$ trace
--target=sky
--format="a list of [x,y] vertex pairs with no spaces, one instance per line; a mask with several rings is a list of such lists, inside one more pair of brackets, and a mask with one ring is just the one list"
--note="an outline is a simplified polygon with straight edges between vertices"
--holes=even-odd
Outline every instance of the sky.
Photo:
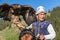
[[51,10],[55,7],[60,6],[60,0],[0,0],[0,4],[6,3],[11,4],[16,4],[27,5],[31,6],[36,10],[38,6],[44,6],[46,10],[46,11]]

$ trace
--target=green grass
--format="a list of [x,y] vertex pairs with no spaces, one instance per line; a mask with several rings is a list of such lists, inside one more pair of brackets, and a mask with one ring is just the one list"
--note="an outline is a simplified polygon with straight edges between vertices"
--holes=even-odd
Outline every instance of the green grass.
[[60,22],[56,20],[56,23],[55,20],[52,20],[54,19],[48,16],[47,19],[48,20],[52,23],[53,26],[56,33],[56,35],[55,40],[60,40]]
[[19,31],[17,31],[13,28],[9,28],[11,29],[5,29],[2,31],[0,31],[0,35],[5,39],[3,40],[18,40],[19,38]]
[[1,20],[0,21],[0,30],[2,30],[9,26],[11,23],[12,22]]

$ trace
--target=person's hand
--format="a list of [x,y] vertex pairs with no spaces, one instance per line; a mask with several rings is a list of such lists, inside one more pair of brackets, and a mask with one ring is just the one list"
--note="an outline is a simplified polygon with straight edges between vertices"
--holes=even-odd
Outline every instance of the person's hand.
[[45,39],[44,35],[40,35],[39,38],[40,40],[44,40]]

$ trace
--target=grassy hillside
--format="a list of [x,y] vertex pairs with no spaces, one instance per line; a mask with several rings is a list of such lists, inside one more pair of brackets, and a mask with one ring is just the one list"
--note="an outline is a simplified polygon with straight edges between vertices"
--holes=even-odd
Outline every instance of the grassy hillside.
[[7,26],[7,28],[1,31],[0,32],[0,40],[18,40],[19,38],[19,31],[17,31],[13,28],[10,28],[10,30]]
[[7,21],[0,20],[0,40],[18,40],[19,34],[20,31],[18,30],[15,29],[17,28],[10,28],[9,30],[10,23],[11,22]]
[[55,40],[60,40],[60,22],[58,20],[54,20],[53,17],[50,16],[50,18],[48,15],[47,20],[51,22],[56,33],[56,37]]
[[11,23],[12,22],[1,20],[0,21],[0,30],[2,30],[9,26]]

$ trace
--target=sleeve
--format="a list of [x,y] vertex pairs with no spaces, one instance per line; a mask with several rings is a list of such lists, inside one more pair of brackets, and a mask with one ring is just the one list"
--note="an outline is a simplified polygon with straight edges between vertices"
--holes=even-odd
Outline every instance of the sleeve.
[[56,34],[53,28],[52,24],[49,24],[48,28],[47,29],[50,34],[48,35],[44,35],[45,37],[45,39],[54,39],[56,35]]
[[31,29],[32,27],[32,23],[31,25],[27,27],[27,29]]

